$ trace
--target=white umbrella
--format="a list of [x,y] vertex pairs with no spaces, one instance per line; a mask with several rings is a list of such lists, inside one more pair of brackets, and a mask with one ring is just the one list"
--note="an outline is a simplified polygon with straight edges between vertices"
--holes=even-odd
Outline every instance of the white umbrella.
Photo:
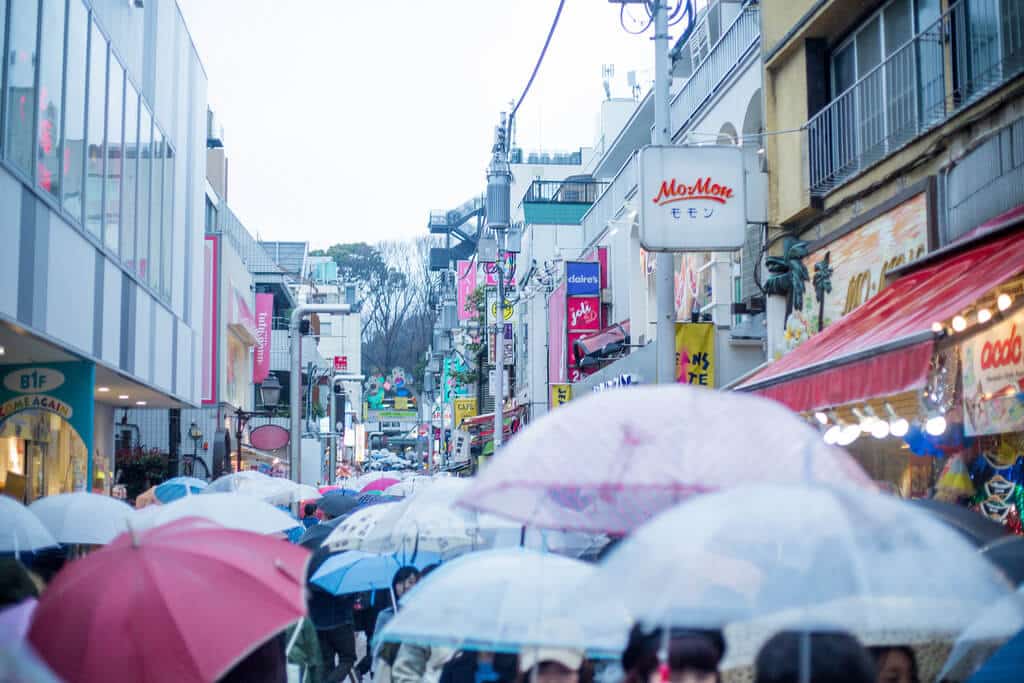
[[152,528],[179,519],[190,517],[204,518],[226,527],[263,534],[280,533],[298,526],[299,522],[286,513],[263,501],[251,496],[229,493],[204,494],[185,497],[166,505],[147,507],[137,513],[136,521],[140,529]]
[[61,544],[84,544],[105,545],[128,529],[137,512],[121,500],[89,492],[74,492],[44,497],[35,501],[28,507]]
[[402,497],[408,497],[424,486],[428,485],[433,481],[430,477],[422,475],[417,475],[399,482],[384,490],[383,495]]
[[58,542],[37,516],[26,507],[12,497],[0,494],[0,517],[3,521],[0,531],[0,552],[18,554],[22,552],[31,552],[39,549],[56,546]]
[[236,493],[260,499],[273,505],[286,505],[305,500],[319,499],[321,495],[315,487],[278,477],[271,477],[255,471],[243,471],[222,476],[210,484],[202,493]]
[[823,623],[856,632],[957,634],[995,604],[1013,594],[1011,585],[960,534],[933,516],[891,496],[862,489],[826,485],[766,484],[740,487],[695,498],[661,514],[626,538],[604,561],[599,572],[573,598],[573,605],[599,620],[607,602],[625,606],[634,619],[652,625],[667,624],[694,627],[719,627],[732,623],[774,619]]
[[[524,647],[550,647],[583,650],[601,643],[603,638],[629,628],[628,616],[623,612],[606,614],[604,623],[583,624],[573,618],[573,612],[563,610],[562,599],[593,574],[594,566],[576,560],[519,548],[474,552],[443,565],[414,588],[402,602],[402,607],[378,637],[382,641],[412,643],[430,647],[507,652],[515,652]],[[614,638],[596,649],[609,650],[619,645]]]
[[368,534],[395,503],[380,503],[382,504],[371,505],[355,511],[343,519],[331,533],[326,537],[321,545],[327,547],[332,551],[345,551],[361,549],[363,541]]

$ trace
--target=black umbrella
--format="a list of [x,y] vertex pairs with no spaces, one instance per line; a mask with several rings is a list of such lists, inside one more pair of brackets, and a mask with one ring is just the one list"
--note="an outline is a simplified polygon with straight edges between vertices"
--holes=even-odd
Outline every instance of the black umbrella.
[[980,547],[1002,538],[1010,533],[1006,527],[987,518],[975,511],[963,506],[931,499],[912,499],[911,503],[920,508],[928,511],[958,531],[969,541],[974,545]]
[[317,507],[329,517],[334,518],[340,517],[353,511],[359,504],[357,499],[346,495],[336,494],[334,495],[325,495],[317,501]]
[[344,515],[334,519],[314,525],[306,530],[299,540],[298,544],[309,549],[316,551],[327,537],[348,515]]
[[1015,586],[1021,586],[1024,582],[1024,537],[1014,536],[1008,536],[990,543],[981,549],[981,554],[1003,571]]

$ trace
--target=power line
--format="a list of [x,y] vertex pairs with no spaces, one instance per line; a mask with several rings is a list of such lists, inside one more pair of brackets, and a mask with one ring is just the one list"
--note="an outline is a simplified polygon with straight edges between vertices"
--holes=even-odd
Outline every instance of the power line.
[[537,61],[526,85],[523,91],[511,113],[510,119],[513,119],[528,93],[533,83],[550,44],[552,37],[557,26],[566,0],[560,0],[555,16]]

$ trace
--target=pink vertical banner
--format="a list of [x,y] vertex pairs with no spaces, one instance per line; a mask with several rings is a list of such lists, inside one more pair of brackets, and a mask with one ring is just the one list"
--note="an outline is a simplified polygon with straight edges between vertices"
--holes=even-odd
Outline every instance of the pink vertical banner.
[[458,320],[468,320],[475,317],[475,311],[466,311],[466,304],[476,287],[477,271],[472,262],[467,260],[459,260],[457,263],[457,294]]
[[270,367],[270,351],[272,327],[273,303],[273,294],[260,293],[255,296],[255,322],[257,343],[254,350],[253,382],[258,384],[262,383],[269,375]]
[[568,369],[566,363],[566,286],[564,282],[552,292],[548,300],[548,337],[549,343],[548,374],[550,383],[565,383],[568,376]]

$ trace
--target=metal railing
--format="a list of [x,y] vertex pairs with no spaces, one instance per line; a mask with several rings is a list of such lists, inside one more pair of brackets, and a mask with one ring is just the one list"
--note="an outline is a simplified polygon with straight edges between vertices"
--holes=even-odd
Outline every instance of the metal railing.
[[740,65],[744,56],[759,44],[760,36],[760,13],[757,6],[748,6],[739,13],[708,53],[707,57],[697,65],[693,72],[673,99],[670,106],[670,118],[673,123],[673,131],[685,130],[694,116],[723,83]]
[[561,181],[533,180],[521,202],[526,203],[555,203],[592,204],[600,195],[609,183],[601,181]]
[[594,239],[607,224],[611,220],[616,216],[629,198],[635,193],[638,181],[637,154],[634,152],[620,169],[613,180],[603,191],[585,215],[581,223],[584,229],[584,240],[588,242]]
[[813,196],[823,196],[844,182],[979,100],[1006,82],[1024,72],[1024,3],[995,0],[960,0],[931,25],[927,26],[809,120],[806,127],[810,191]]

